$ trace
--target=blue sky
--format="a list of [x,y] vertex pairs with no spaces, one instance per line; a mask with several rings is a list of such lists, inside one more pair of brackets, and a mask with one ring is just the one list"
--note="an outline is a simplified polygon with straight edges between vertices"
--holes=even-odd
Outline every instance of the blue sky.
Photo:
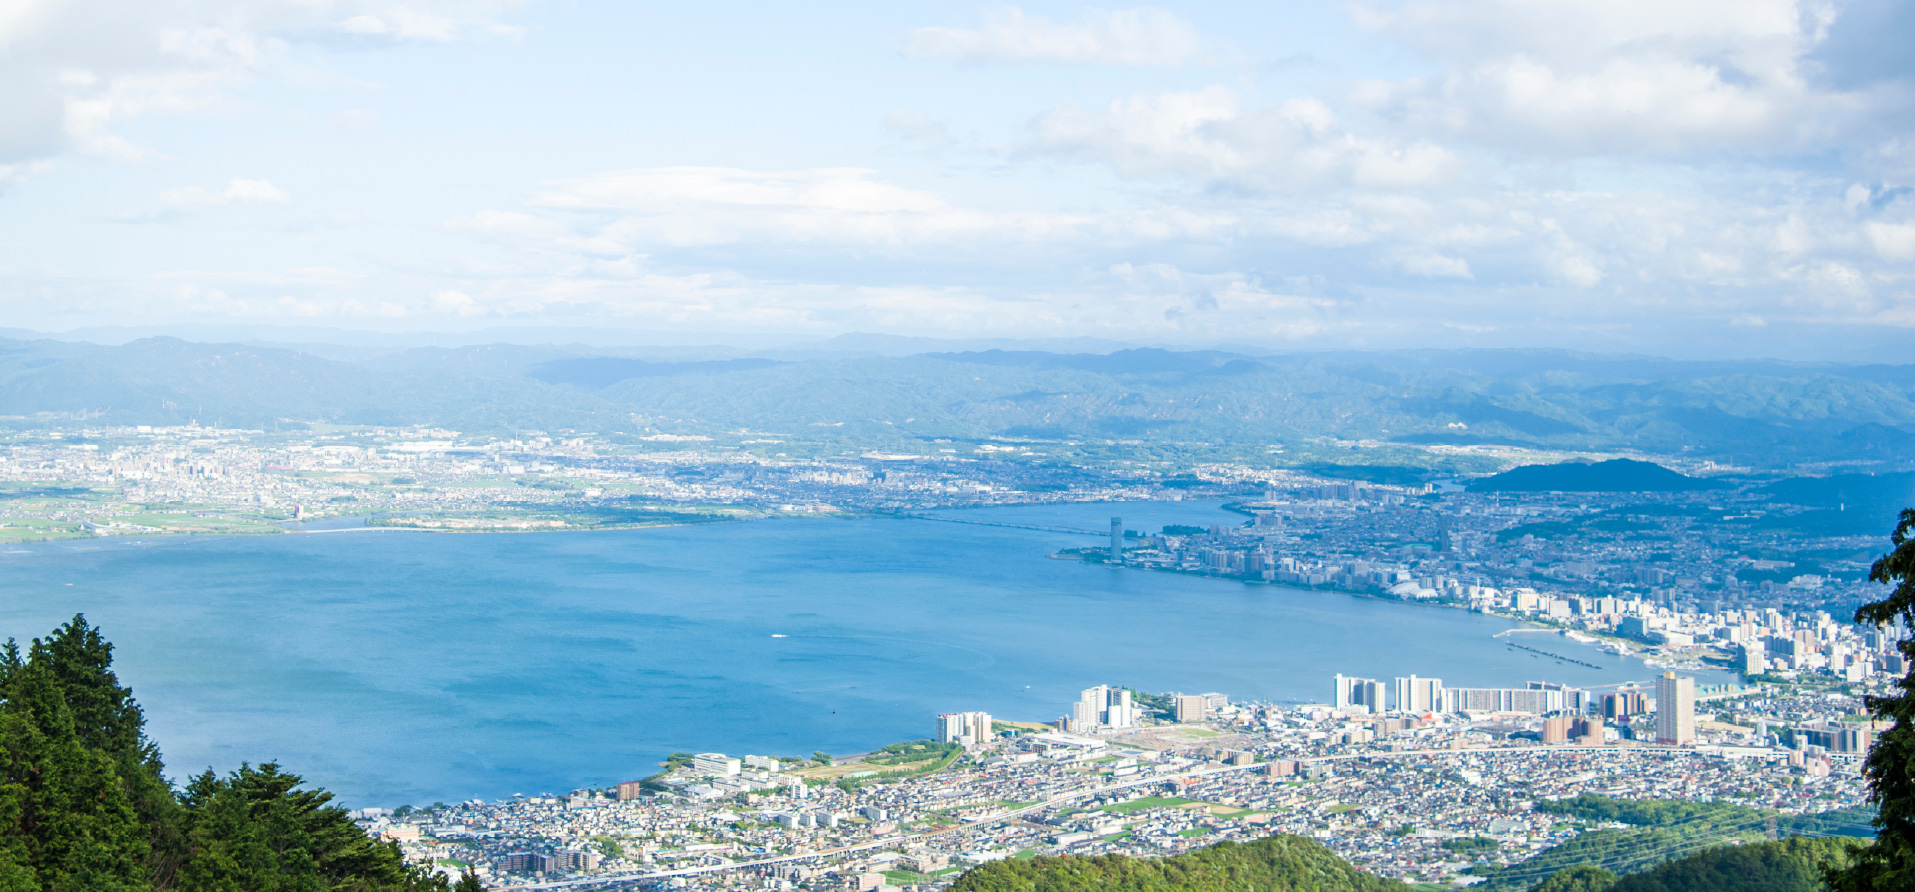
[[773,334],[812,338],[853,331],[948,337],[1064,337],[1294,349],[1447,346],[1550,346],[1677,355],[1895,359],[1915,326],[1915,134],[1911,133],[1907,3],[1468,0],[1358,4],[659,4],[482,0],[15,0],[0,7],[0,326],[42,329],[232,323],[398,331],[561,326],[630,331],[639,339]]

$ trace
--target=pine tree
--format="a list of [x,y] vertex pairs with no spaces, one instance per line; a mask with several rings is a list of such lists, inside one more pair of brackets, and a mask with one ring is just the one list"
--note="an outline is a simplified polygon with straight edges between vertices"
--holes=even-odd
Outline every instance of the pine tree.
[[[1877,718],[1894,723],[1876,741],[1864,764],[1871,800],[1877,807],[1875,844],[1857,851],[1848,867],[1830,869],[1825,877],[1835,892],[1884,892],[1915,889],[1915,640],[1904,638],[1896,644],[1909,671],[1893,685],[1894,693],[1866,698],[1868,710]],[[1870,580],[1895,586],[1885,599],[1859,607],[1854,622],[1877,628],[1915,629],[1915,525],[1915,509],[1904,509],[1891,539],[1894,549],[1873,564]]]

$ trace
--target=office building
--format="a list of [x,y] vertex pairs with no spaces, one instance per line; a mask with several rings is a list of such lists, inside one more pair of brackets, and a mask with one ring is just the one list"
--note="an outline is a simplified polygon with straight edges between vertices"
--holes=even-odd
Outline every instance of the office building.
[[1174,716],[1176,721],[1180,723],[1200,722],[1206,717],[1208,702],[1206,698],[1200,695],[1178,695],[1174,701]]
[[1125,538],[1123,524],[1121,518],[1113,516],[1111,520],[1110,531],[1110,551],[1109,558],[1112,563],[1121,563],[1123,559],[1124,543]]
[[1673,672],[1665,672],[1656,682],[1656,742],[1661,745],[1686,746],[1695,744],[1695,698],[1693,678],[1679,677]]
[[1412,677],[1399,677],[1394,680],[1395,694],[1394,704],[1397,711],[1418,714],[1426,714],[1441,710],[1443,703],[1443,687],[1440,679]]

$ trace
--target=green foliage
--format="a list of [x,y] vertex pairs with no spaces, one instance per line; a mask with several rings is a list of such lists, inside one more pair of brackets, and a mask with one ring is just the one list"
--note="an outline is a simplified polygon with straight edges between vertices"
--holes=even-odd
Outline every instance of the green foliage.
[[1618,822],[1643,826],[1666,825],[1703,819],[1713,820],[1719,823],[1740,822],[1762,817],[1767,814],[1759,810],[1731,803],[1715,803],[1680,800],[1643,800],[1617,799],[1597,794],[1584,793],[1572,799],[1538,802],[1534,808],[1540,812],[1563,815],[1596,822]]
[[111,645],[80,616],[22,652],[12,640],[0,649],[0,892],[397,892],[446,892],[449,884],[405,863],[396,846],[375,844],[321,791],[298,791],[300,779],[273,766],[245,767],[223,779],[206,772],[181,796],[163,779],[160,752],[144,734],[144,714],[111,670]]
[[1500,844],[1495,840],[1484,837],[1470,837],[1466,838],[1456,838],[1445,840],[1441,844],[1444,849],[1459,854],[1469,854],[1494,851],[1500,848]]
[[1209,531],[1204,527],[1180,524],[1170,524],[1162,527],[1162,534],[1168,536],[1178,536],[1201,535],[1205,534]]
[[1867,831],[1858,825],[1859,815],[1851,810],[1809,815],[1787,815],[1737,804],[1666,800],[1623,800],[1587,793],[1572,799],[1536,803],[1536,811],[1594,822],[1633,824],[1631,829],[1605,829],[1583,833],[1522,863],[1484,872],[1489,880],[1479,888],[1486,892],[1510,892],[1527,888],[1540,878],[1576,865],[1596,866],[1622,875],[1703,849],[1728,844],[1761,842],[1767,833],[1850,834]]
[[1606,892],[1824,892],[1822,873],[1825,865],[1846,865],[1857,851],[1867,852],[1857,840],[1842,837],[1822,838],[1793,837],[1789,839],[1715,848],[1671,861],[1618,879]]
[[927,759],[940,758],[961,747],[958,743],[924,740],[890,744],[875,751],[862,760],[863,764],[880,765],[899,765],[923,761]]
[[1664,492],[1715,489],[1722,486],[1719,482],[1692,478],[1653,463],[1624,459],[1614,459],[1600,462],[1568,462],[1546,465],[1528,465],[1472,482],[1468,488],[1474,492],[1526,492],[1549,491],[1580,492]]
[[[1860,853],[1848,867],[1828,873],[1829,884],[1839,892],[1915,888],[1915,769],[1915,687],[1915,640],[1904,637],[1895,644],[1911,669],[1893,684],[1893,693],[1865,698],[1870,714],[1894,724],[1879,735],[1864,764],[1872,802],[1877,808],[1877,843]],[[1892,536],[1893,551],[1873,563],[1870,580],[1895,586],[1883,600],[1864,605],[1856,611],[1855,621],[1865,626],[1915,628],[1915,535],[1915,509],[1904,509]]]
[[1221,892],[1253,889],[1262,892],[1408,892],[1408,885],[1362,872],[1312,840],[1296,836],[1280,835],[1247,843],[1227,842],[1167,858],[1140,859],[1114,855],[1094,857],[1069,856],[1010,859],[989,863],[966,872],[950,887],[952,892]]
[[302,780],[268,763],[255,768],[245,765],[222,779],[209,770],[190,781],[181,797],[188,813],[190,853],[180,870],[182,889],[406,889],[411,875],[395,844],[374,842],[352,823],[344,809],[328,805],[330,793],[297,790]]
[[1531,892],[1607,892],[1618,878],[1613,872],[1591,865],[1577,865],[1557,872],[1533,887]]

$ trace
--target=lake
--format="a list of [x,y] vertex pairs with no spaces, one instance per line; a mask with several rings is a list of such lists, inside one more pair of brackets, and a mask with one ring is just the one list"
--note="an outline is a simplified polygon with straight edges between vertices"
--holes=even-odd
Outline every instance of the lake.
[[[116,645],[116,669],[143,705],[172,776],[274,760],[359,807],[561,792],[645,776],[671,751],[781,754],[852,753],[931,734],[936,713],[980,709],[1005,719],[1046,721],[1065,714],[1079,689],[1102,683],[1281,702],[1326,701],[1333,676],[1435,675],[1451,686],[1517,686],[1534,679],[1592,685],[1652,678],[1649,667],[1553,636],[1524,642],[1606,667],[1595,670],[1511,650],[1490,637],[1513,623],[1458,610],[1057,560],[1049,552],[1106,541],[1067,533],[924,520],[810,518],[592,533],[480,534],[357,531],[253,537],[97,540],[17,546],[0,555],[0,633],[26,640],[83,611]],[[1242,521],[1213,502],[1035,505],[940,514],[995,522],[1105,529],[1114,513],[1131,529]]]

